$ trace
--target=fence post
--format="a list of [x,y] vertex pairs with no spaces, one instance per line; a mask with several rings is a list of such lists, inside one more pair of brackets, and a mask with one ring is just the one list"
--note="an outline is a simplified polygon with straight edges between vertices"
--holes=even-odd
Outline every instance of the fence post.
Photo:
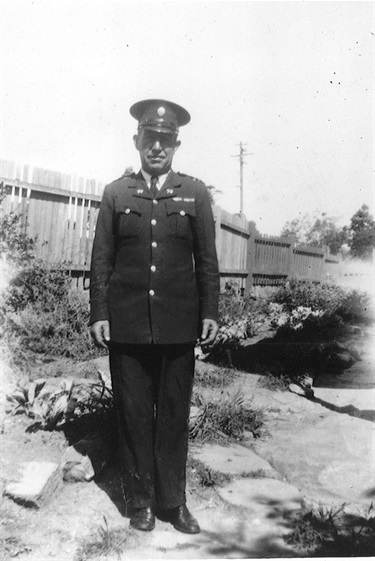
[[246,268],[248,272],[248,275],[246,279],[245,290],[246,294],[250,292],[253,286],[253,275],[255,268],[255,239],[257,232],[255,222],[249,220],[249,227],[248,225],[249,232],[249,236],[247,244],[247,251]]
[[294,236],[287,236],[288,239],[290,244],[288,253],[287,274],[287,279],[289,279],[293,276],[294,268],[294,252],[295,240]]
[[221,251],[221,211],[222,211],[221,207],[214,205],[213,208],[213,213],[215,225],[215,238],[217,254],[218,260],[220,265]]

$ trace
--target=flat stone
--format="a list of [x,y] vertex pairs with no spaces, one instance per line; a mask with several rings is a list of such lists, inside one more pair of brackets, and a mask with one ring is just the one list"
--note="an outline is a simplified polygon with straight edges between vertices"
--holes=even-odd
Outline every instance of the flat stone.
[[367,496],[375,487],[375,479],[374,466],[370,464],[370,460],[367,467],[361,459],[357,461],[335,461],[330,463],[319,475],[318,479],[323,487],[339,495],[345,494],[347,498],[353,501],[359,501]]
[[208,444],[201,448],[191,447],[190,454],[196,459],[201,461],[209,468],[226,474],[235,475],[261,475],[265,477],[277,478],[278,474],[267,461],[261,458],[251,450],[240,445],[222,446],[215,444]]
[[233,482],[223,488],[218,488],[217,491],[222,499],[238,507],[245,508],[250,517],[254,516],[258,519],[265,519],[278,516],[284,519],[290,519],[291,516],[296,515],[301,511],[303,504],[303,499],[299,490],[295,487],[286,483],[269,478],[255,479],[244,478]]
[[39,508],[52,500],[61,489],[63,483],[61,470],[58,464],[51,462],[32,461],[21,464],[21,470],[18,481],[9,483],[6,487],[5,494],[17,502],[21,503],[26,506]]
[[90,458],[86,455],[79,453],[73,446],[69,446],[62,457],[61,465],[63,473],[63,479],[68,482],[79,481],[79,482],[90,481],[94,478],[95,474]]

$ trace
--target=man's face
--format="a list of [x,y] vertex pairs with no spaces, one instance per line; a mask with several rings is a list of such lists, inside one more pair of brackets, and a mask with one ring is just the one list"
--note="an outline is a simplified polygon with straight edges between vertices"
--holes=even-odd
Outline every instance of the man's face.
[[138,134],[133,137],[136,149],[139,150],[142,167],[145,171],[152,175],[160,175],[168,172],[171,168],[174,155],[181,143],[177,139],[177,135],[170,133],[163,133],[147,129],[141,129]]

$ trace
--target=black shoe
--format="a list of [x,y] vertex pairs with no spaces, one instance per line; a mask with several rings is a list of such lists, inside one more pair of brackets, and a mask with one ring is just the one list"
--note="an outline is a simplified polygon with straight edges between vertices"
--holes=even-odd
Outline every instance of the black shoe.
[[144,508],[139,508],[135,510],[134,514],[130,517],[130,527],[143,531],[150,531],[154,529],[155,525],[155,517],[151,507],[142,507]]
[[175,529],[184,533],[192,534],[196,534],[200,533],[200,529],[199,525],[197,521],[191,514],[185,504],[178,507],[172,509],[164,510],[162,514],[158,517],[161,519],[169,522],[173,525]]

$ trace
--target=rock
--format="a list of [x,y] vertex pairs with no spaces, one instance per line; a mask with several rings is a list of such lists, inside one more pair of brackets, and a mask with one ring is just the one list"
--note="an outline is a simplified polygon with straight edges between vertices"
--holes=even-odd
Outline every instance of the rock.
[[293,384],[289,384],[289,391],[296,394],[306,398],[310,399],[314,397],[314,392],[312,388],[307,386],[291,383]]
[[81,482],[90,481],[94,478],[95,474],[90,458],[86,455],[81,454],[73,446],[68,447],[63,456],[61,463],[64,481],[71,482]]
[[22,469],[18,481],[9,483],[6,487],[5,494],[14,500],[26,506],[40,508],[52,500],[62,488],[62,473],[58,464],[51,462],[31,461],[33,462],[26,462],[21,465]]
[[265,477],[278,477],[278,475],[268,462],[260,457],[251,450],[240,445],[222,446],[215,444],[206,444],[205,446],[197,448],[193,447],[190,448],[190,454],[196,459],[201,461],[209,468],[226,474],[243,476],[245,474],[249,476],[254,475],[259,476],[259,473]]
[[320,472],[318,479],[320,484],[331,492],[341,495],[345,493],[346,497],[354,501],[358,502],[365,498],[367,493],[371,491],[375,486],[375,476],[373,468],[373,463],[370,458],[366,466],[362,459],[354,459],[349,461],[334,461],[329,463],[325,469]]
[[115,430],[114,434],[108,433],[100,435],[84,438],[75,443],[74,446],[75,451],[79,453],[82,457],[88,456],[90,460],[96,476],[99,474],[112,456],[115,448],[116,449],[117,435]]
[[192,404],[190,410],[189,427],[190,431],[196,424],[198,420],[202,413],[202,412],[199,407],[197,407],[193,405]]
[[276,516],[289,517],[300,512],[303,506],[303,499],[301,494],[297,488],[289,484],[273,479],[263,478],[261,479],[242,479],[233,482],[223,488],[218,488],[217,491],[222,499],[234,505],[244,508],[248,511],[250,516],[255,514],[259,518],[271,518]]

